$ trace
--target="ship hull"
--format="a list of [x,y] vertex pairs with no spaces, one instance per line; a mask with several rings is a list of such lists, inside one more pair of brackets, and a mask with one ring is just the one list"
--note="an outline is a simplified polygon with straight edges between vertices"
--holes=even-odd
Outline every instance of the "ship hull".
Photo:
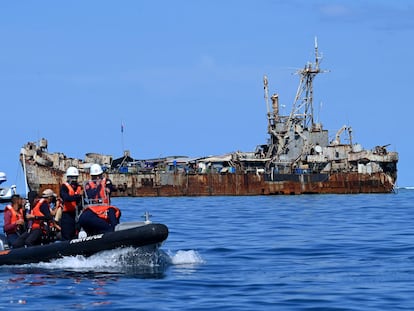
[[[366,174],[354,172],[345,173],[293,174],[281,174],[273,175],[252,173],[231,173],[221,174],[217,173],[205,174],[162,173],[134,174],[112,173],[107,174],[115,186],[115,191],[111,194],[115,197],[163,197],[186,196],[234,196],[257,195],[288,195],[311,194],[344,194],[367,193],[389,193],[393,191],[395,180],[388,174],[381,172]],[[40,165],[26,161],[26,175],[30,190],[41,192],[45,189],[50,188],[59,193],[60,186],[64,181],[64,171]],[[80,182],[88,180],[88,174],[81,172]]]

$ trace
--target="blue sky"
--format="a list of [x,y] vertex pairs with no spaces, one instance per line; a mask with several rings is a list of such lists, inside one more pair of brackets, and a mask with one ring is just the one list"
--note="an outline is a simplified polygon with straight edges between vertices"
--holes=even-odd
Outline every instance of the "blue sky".
[[[217,0],[199,1],[4,1],[0,3],[0,96],[3,130],[0,169],[8,174],[8,182],[24,187],[22,170],[18,159],[20,148],[27,142],[47,137],[50,152],[59,151],[71,157],[83,157],[89,151],[121,156],[123,149],[128,149],[136,159],[173,155],[201,156],[222,154],[238,150],[250,151],[267,140],[266,107],[263,96],[263,75],[268,74],[270,95],[277,92],[286,114],[290,111],[298,84],[298,76],[293,73],[313,59],[314,36],[318,36],[319,50],[323,55],[321,67],[330,71],[317,77],[314,84],[315,102],[320,106],[318,118],[332,136],[344,125],[353,126],[353,141],[368,149],[390,143],[389,150],[400,152],[398,186],[414,185],[411,158],[414,151],[412,135],[413,113],[411,76],[414,69],[414,4],[410,1],[270,1]],[[121,123],[125,125],[121,136]]]

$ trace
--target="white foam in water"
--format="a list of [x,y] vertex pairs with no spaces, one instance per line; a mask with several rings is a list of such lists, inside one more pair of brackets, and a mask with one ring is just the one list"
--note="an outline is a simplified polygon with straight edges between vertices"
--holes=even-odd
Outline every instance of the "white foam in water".
[[201,257],[197,252],[193,250],[189,250],[185,251],[184,250],[180,250],[174,255],[169,254],[172,264],[177,265],[185,265],[200,264],[204,263],[203,259]]
[[[101,268],[105,270],[109,270],[119,268],[121,262],[126,258],[134,256],[135,252],[134,248],[123,248],[114,250],[106,251],[96,254],[86,258],[80,255],[76,256],[69,256],[54,260],[50,262],[37,264],[35,265],[44,268],[53,269],[57,268],[61,269],[80,270],[93,270],[95,271]],[[137,254],[140,256],[145,254]]]
[[[204,261],[197,251],[191,250],[180,250],[173,254],[170,252],[166,253],[162,251],[157,256],[153,257],[150,253],[140,252],[133,248],[123,248],[121,249],[112,250],[102,252],[89,257],[85,257],[80,255],[76,256],[69,256],[54,260],[50,262],[45,262],[29,265],[32,267],[34,266],[49,269],[61,269],[75,271],[93,271],[97,272],[102,271],[118,271],[126,266],[143,266],[152,267],[159,264],[173,265],[182,268],[194,268],[195,265],[204,263]],[[153,263],[155,259],[158,263]]]

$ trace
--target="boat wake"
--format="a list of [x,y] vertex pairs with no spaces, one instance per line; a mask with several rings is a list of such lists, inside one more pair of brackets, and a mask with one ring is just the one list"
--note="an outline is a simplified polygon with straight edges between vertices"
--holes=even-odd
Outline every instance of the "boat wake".
[[52,270],[57,269],[74,272],[89,273],[87,272],[102,273],[111,273],[134,274],[154,276],[155,275],[163,274],[168,266],[176,266],[180,269],[193,269],[196,265],[204,263],[200,255],[194,250],[180,250],[174,253],[164,251],[159,249],[137,248],[130,247],[101,252],[89,257],[85,257],[80,255],[74,256],[68,256],[48,262],[43,262],[32,264],[22,265],[19,267],[38,268]]
[[201,264],[205,263],[201,256],[196,252],[197,251],[191,250],[183,251],[185,250],[180,250],[173,254],[169,254],[169,257],[172,263],[170,264],[183,266],[184,265],[194,265]]
[[170,262],[175,273],[183,275],[188,275],[197,272],[197,268],[200,264],[204,264],[205,262],[199,254],[199,253],[193,250],[179,250],[174,254],[170,253],[169,256]]
[[412,190],[414,190],[414,186],[405,186],[401,187],[397,187],[397,189]]
[[85,257],[81,255],[73,256],[68,256],[47,262],[43,262],[29,265],[27,266],[49,269],[62,269],[68,271],[85,272],[120,273],[128,273],[134,270],[145,272],[154,273],[162,272],[169,260],[167,255],[164,255],[164,252],[158,249],[152,249],[127,247],[127,248],[115,249],[98,253],[89,257]]

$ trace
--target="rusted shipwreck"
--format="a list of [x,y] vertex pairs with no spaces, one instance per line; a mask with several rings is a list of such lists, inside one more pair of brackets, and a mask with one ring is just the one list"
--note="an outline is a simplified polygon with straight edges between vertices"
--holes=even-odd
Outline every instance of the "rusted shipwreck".
[[136,197],[161,196],[259,195],[330,193],[340,194],[363,193],[388,193],[394,190],[397,177],[398,152],[389,152],[386,145],[377,146],[370,151],[353,142],[351,126],[342,126],[330,141],[328,130],[323,129],[322,123],[315,122],[313,104],[313,80],[322,71],[319,66],[321,57],[315,40],[315,60],[306,64],[304,68],[298,71],[300,83],[290,115],[280,115],[279,110],[279,99],[277,94],[272,95],[269,102],[267,76],[264,77],[264,86],[269,138],[267,143],[260,145],[253,152],[234,152],[220,156],[192,158],[188,157],[171,157],[148,159],[133,159],[127,150],[122,157],[115,159],[109,155],[89,153],[82,159],[71,158],[60,152],[49,153],[47,139],[25,144],[21,149],[20,158],[30,190],[41,191],[47,187],[58,191],[61,183],[65,181],[65,171],[71,165],[79,168],[81,181],[89,178],[89,167],[94,163],[101,164],[115,186],[114,196],[129,196]]

